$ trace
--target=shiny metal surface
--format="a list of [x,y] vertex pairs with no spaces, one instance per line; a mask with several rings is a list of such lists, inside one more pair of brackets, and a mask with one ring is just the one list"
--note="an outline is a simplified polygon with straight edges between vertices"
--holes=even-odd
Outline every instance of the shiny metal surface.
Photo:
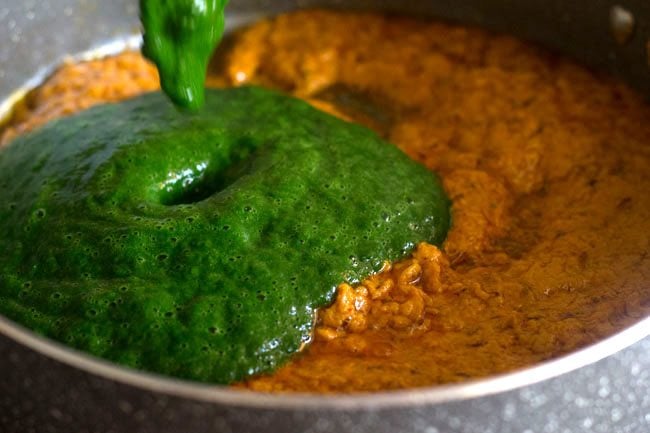
[[[238,432],[415,432],[432,433],[455,432],[533,433],[542,432],[620,432],[643,433],[650,429],[650,317],[598,344],[559,359],[515,373],[459,385],[357,396],[298,396],[264,395],[167,379],[124,369],[76,352],[40,338],[0,317],[0,432]],[[313,4],[341,7],[372,8],[433,15],[508,31],[562,50],[592,65],[613,71],[650,96],[650,70],[646,58],[646,46],[650,38],[650,4],[647,0],[620,2],[635,17],[635,29],[622,45],[616,42],[610,28],[611,11],[616,2],[543,0],[391,1],[384,0],[332,1],[264,1],[232,0],[229,24],[236,25],[262,15]],[[67,56],[99,47],[119,52],[124,42],[137,43],[131,36],[138,33],[137,0],[0,0],[0,102],[16,90]]]
[[387,407],[402,407],[417,403],[431,404],[482,397],[538,383],[592,364],[631,346],[647,337],[650,326],[650,317],[614,336],[574,353],[520,371],[480,380],[470,381],[463,384],[359,395],[342,395],[334,397],[329,396],[292,394],[282,395],[256,393],[184,381],[131,370],[76,351],[27,332],[8,320],[0,317],[0,333],[12,339],[23,346],[59,362],[95,375],[154,391],[221,404],[231,404],[250,408],[307,409],[330,409],[339,410],[362,409],[379,409]]

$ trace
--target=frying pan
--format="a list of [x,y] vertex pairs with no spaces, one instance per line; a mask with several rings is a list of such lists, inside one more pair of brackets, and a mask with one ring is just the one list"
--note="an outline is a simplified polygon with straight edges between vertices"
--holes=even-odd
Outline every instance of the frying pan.
[[[210,432],[227,433],[354,432],[485,433],[650,432],[650,316],[591,346],[551,361],[508,374],[458,384],[412,390],[355,395],[267,395],[170,379],[123,368],[80,353],[43,338],[0,316],[0,433],[51,433]],[[233,0],[229,8],[229,26],[237,26],[260,17],[306,6],[391,11],[437,17],[510,33],[542,44],[590,65],[617,75],[644,94],[650,96],[650,2],[643,0],[610,1],[602,0],[359,0],[351,1],[269,0]],[[0,0],[0,110],[5,111],[67,54],[104,55],[138,45],[137,0]]]

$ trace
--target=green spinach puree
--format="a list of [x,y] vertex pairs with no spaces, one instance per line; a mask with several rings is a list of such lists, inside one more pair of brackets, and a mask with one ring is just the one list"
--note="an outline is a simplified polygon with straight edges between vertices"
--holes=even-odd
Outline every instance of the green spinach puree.
[[74,116],[51,122],[37,131],[18,138],[0,153],[0,312],[38,332],[95,355],[133,367],[179,377],[224,384],[276,368],[309,341],[316,309],[331,302],[337,285],[344,281],[355,283],[381,268],[383,260],[395,260],[410,252],[418,241],[443,242],[449,223],[449,204],[435,175],[366,128],[327,115],[296,99],[254,86],[226,90],[207,90],[204,109],[190,115],[176,110],[161,93],[152,93],[121,103],[98,106]]
[[195,110],[203,105],[206,71],[211,55],[222,36],[225,22],[224,11],[228,0],[140,0],[140,14],[144,29],[142,53],[155,63],[159,70],[162,89],[179,107]]

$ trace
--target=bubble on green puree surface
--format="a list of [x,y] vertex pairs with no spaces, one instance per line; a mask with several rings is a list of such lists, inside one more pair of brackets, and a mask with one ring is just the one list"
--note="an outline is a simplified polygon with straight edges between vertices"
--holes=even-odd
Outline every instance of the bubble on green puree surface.
[[99,106],[72,117],[54,121],[35,132],[16,139],[0,155],[0,312],[40,333],[96,355],[136,368],[202,381],[228,384],[252,374],[271,371],[284,362],[311,337],[315,309],[331,302],[337,285],[344,280],[353,283],[380,269],[384,260],[394,260],[408,253],[418,241],[443,242],[449,223],[449,204],[435,175],[365,128],[329,116],[298,100],[257,87],[207,91],[205,109],[192,115],[179,112],[158,92],[121,103]]

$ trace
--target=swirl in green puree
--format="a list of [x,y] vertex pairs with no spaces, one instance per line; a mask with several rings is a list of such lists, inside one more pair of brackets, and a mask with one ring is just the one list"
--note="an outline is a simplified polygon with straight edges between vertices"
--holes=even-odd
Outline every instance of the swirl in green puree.
[[161,93],[148,94],[122,103],[97,106],[74,116],[54,121],[34,132],[18,138],[0,153],[0,312],[42,334],[101,357],[136,368],[201,381],[229,384],[252,374],[273,371],[310,340],[316,309],[331,302],[339,282],[355,283],[381,268],[383,261],[404,257],[420,240],[441,244],[449,226],[449,203],[435,175],[367,129],[320,112],[304,102],[263,88],[242,88],[206,91],[204,108],[191,114],[177,110]]

